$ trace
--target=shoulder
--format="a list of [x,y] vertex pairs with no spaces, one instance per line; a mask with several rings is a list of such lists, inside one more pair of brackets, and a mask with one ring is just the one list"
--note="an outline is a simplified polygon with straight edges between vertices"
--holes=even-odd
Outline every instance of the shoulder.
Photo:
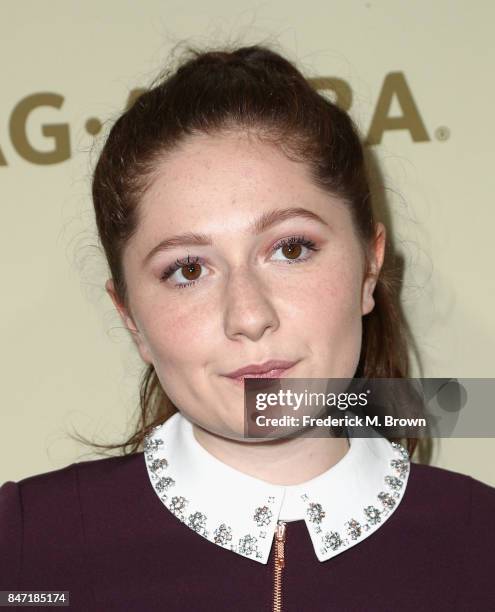
[[141,452],[132,455],[82,461],[54,470],[34,475],[18,481],[5,481],[0,488],[0,550],[8,552],[0,556],[0,587],[11,588],[17,584],[20,578],[21,566],[25,566],[28,555],[49,554],[55,540],[67,543],[67,547],[83,545],[84,527],[82,523],[83,504],[86,508],[107,506],[125,486],[133,489],[133,482],[142,482],[142,473],[145,468]]
[[[426,537],[430,544],[438,540],[438,534],[444,534],[443,544],[446,551],[459,562],[459,568],[457,572],[458,609],[486,609],[493,604],[494,589],[493,584],[493,551],[495,547],[495,530],[492,525],[495,514],[495,488],[486,483],[467,475],[436,467],[411,463],[410,482],[407,487],[412,501],[410,506],[413,512],[408,518],[418,515],[422,527],[426,526]],[[431,555],[431,544],[429,549]]]
[[36,507],[46,507],[59,502],[62,497],[66,501],[78,495],[79,485],[92,486],[97,488],[99,484],[127,480],[139,467],[142,462],[142,452],[132,455],[113,457],[76,462],[61,468],[27,477],[18,481],[7,481],[0,488],[0,501],[2,509],[11,508],[17,505],[22,505],[23,510]]
[[450,499],[463,499],[471,503],[477,502],[482,505],[487,504],[492,508],[495,501],[495,487],[492,486],[471,476],[444,468],[411,462],[410,479],[408,485],[415,494],[420,492]]
[[[495,531],[492,526],[495,509],[495,488],[471,476],[443,468],[411,462],[409,476],[404,494],[397,515],[397,519],[402,518],[400,525],[415,533],[423,541],[436,542],[439,547],[457,556],[475,538],[479,538],[480,552],[484,557],[488,557],[490,545],[495,546]],[[480,535],[487,531],[485,539]]]
[[410,474],[406,491],[408,501],[412,503],[416,509],[424,508],[431,513],[432,506],[446,513],[445,520],[453,515],[452,508],[456,509],[455,514],[458,518],[461,514],[465,524],[472,523],[473,517],[489,519],[490,513],[495,512],[495,487],[476,479],[471,476],[443,468],[411,462],[410,467]]

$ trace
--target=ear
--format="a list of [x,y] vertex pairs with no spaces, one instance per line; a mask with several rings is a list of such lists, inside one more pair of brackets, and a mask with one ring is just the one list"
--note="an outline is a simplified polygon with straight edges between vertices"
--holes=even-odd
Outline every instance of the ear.
[[386,237],[386,229],[382,222],[376,222],[375,236],[371,256],[370,268],[363,283],[362,294],[362,316],[372,311],[375,305],[375,301],[373,295],[380,272],[384,261]]
[[152,363],[151,355],[149,349],[146,344],[131,315],[126,308],[122,305],[117,296],[114,284],[113,279],[108,279],[105,284],[105,288],[111,299],[124,325],[130,333],[133,340],[137,347],[143,361],[148,364]]

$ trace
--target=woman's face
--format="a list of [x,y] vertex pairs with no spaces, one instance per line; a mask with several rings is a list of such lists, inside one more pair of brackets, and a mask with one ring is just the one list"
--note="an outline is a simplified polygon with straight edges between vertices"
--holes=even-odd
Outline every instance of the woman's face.
[[[285,360],[297,363],[283,374],[292,378],[352,378],[356,370],[361,349],[362,316],[372,310],[375,278],[364,279],[364,254],[353,229],[349,208],[317,187],[310,178],[308,168],[286,158],[280,149],[238,133],[211,135],[195,135],[158,165],[154,179],[140,203],[139,228],[125,249],[124,266],[129,298],[129,311],[117,303],[111,280],[106,286],[125,324],[130,329],[143,361],[153,364],[165,392],[184,415],[208,431],[231,438],[241,439],[244,431],[244,387],[224,375],[242,367],[272,360]],[[384,226],[378,223],[374,250],[376,275],[383,264]]]

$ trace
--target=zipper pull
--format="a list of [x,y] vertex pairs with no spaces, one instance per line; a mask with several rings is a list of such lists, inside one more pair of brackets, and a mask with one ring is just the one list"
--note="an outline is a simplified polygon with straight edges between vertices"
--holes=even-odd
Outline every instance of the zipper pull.
[[276,556],[275,561],[277,566],[281,568],[285,567],[284,548],[285,541],[286,535],[286,522],[278,522],[277,524],[275,538],[276,536]]

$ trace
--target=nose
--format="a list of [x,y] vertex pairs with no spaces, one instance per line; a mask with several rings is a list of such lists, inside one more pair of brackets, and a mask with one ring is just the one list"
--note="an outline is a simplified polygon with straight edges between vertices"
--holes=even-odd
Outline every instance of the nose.
[[227,337],[234,340],[244,336],[253,341],[258,341],[268,329],[276,330],[279,326],[279,320],[270,293],[270,288],[259,279],[255,272],[244,266],[231,272],[227,281],[225,291],[225,299],[224,326]]

